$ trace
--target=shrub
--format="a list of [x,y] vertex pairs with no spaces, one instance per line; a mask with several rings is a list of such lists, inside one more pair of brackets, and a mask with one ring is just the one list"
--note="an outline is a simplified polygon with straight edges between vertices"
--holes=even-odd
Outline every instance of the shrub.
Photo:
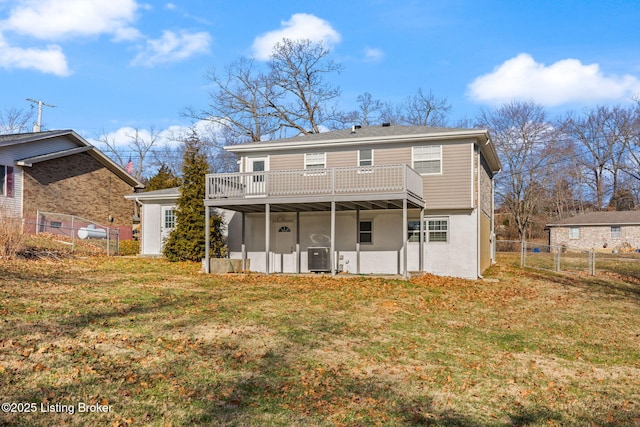
[[22,228],[22,220],[17,216],[11,216],[0,213],[0,258],[13,258],[18,250],[22,247],[24,236]]
[[119,255],[127,256],[136,255],[140,254],[140,242],[136,240],[120,240],[119,243]]

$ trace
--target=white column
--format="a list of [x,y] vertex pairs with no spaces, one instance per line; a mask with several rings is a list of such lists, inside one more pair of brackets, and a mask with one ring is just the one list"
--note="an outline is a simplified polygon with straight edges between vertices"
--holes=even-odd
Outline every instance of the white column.
[[210,273],[210,207],[205,205],[205,269],[205,273]]
[[270,204],[266,203],[265,206],[265,273],[268,274],[270,273],[270,243]]
[[425,241],[424,236],[425,232],[424,223],[424,206],[420,210],[420,215],[419,238],[419,269],[421,272],[425,272],[424,259],[424,250],[425,244],[424,246]]
[[296,210],[296,265],[295,269],[296,273],[300,273],[301,271],[300,260],[300,212]]
[[403,248],[402,250],[403,254],[402,269],[402,273],[403,277],[408,277],[408,263],[407,256],[408,252],[407,247],[407,231],[408,227],[407,208],[407,201],[406,197],[403,201],[403,221],[402,238]]
[[336,209],[335,201],[331,201],[331,237],[330,235],[331,243],[330,254],[331,270],[332,275],[336,275],[335,261],[336,263],[335,256],[335,238],[336,230],[335,207]]
[[360,232],[359,228],[360,218],[360,209],[358,206],[356,209],[356,270],[357,274],[360,274]]
[[246,231],[246,227],[245,223],[246,219],[246,213],[242,211],[241,216],[241,248],[242,270],[246,272],[246,259],[247,259],[245,235]]

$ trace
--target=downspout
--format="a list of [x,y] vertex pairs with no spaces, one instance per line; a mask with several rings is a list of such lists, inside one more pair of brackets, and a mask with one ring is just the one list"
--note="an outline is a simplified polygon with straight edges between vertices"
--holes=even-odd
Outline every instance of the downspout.
[[478,145],[477,154],[477,180],[476,184],[477,186],[476,190],[477,194],[476,203],[477,229],[476,237],[477,243],[477,256],[476,254],[477,275],[479,279],[482,279],[481,264],[482,251],[481,244],[481,214],[482,216],[480,199],[481,197],[481,181],[480,183],[481,175],[480,171],[481,169],[481,151]]

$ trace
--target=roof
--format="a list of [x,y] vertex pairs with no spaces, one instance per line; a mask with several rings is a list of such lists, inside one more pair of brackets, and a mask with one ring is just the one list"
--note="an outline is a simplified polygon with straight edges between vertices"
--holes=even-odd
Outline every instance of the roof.
[[149,201],[173,199],[177,200],[180,195],[180,187],[174,187],[170,188],[151,191],[147,191],[143,192],[126,195],[125,198],[129,200],[137,200],[142,201],[149,200]]
[[295,137],[276,140],[226,146],[225,150],[239,154],[253,152],[287,150],[293,148],[299,149],[310,148],[317,149],[321,147],[333,147],[347,145],[362,145],[398,143],[414,143],[435,141],[469,139],[473,139],[480,148],[494,174],[501,169],[501,164],[487,130],[482,129],[438,128],[422,126],[412,126],[384,125],[382,126],[357,126],[347,129],[320,133],[299,135]]
[[0,135],[0,148],[48,140],[62,137],[66,137],[78,145],[78,148],[57,151],[21,159],[16,162],[19,166],[30,167],[35,163],[41,162],[84,152],[86,152],[128,184],[135,188],[139,189],[144,188],[144,184],[129,174],[119,165],[112,160],[98,149],[72,130],[53,130],[55,131],[35,132],[15,134]]
[[548,227],[577,226],[600,226],[623,225],[640,225],[640,211],[603,211],[601,212],[592,212],[564,219],[555,223],[547,224]]

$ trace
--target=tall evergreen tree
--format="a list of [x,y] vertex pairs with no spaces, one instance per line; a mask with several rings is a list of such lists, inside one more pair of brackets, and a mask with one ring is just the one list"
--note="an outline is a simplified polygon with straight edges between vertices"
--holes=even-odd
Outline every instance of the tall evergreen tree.
[[156,175],[149,179],[149,180],[146,184],[146,191],[151,191],[170,188],[177,187],[179,186],[179,179],[173,172],[170,167],[163,163],[160,167]]
[[[177,224],[164,246],[163,253],[171,261],[199,261],[204,258],[206,242],[205,237],[205,208],[203,202],[205,195],[205,176],[209,171],[209,166],[204,149],[204,144],[200,139],[196,131],[192,130],[191,134],[185,142],[185,146],[182,169],[182,178],[180,196],[177,202],[176,220]],[[221,217],[217,215],[211,215],[211,233],[210,237],[211,245],[211,257],[218,257],[225,256],[227,251],[226,244],[223,233],[223,223]]]

